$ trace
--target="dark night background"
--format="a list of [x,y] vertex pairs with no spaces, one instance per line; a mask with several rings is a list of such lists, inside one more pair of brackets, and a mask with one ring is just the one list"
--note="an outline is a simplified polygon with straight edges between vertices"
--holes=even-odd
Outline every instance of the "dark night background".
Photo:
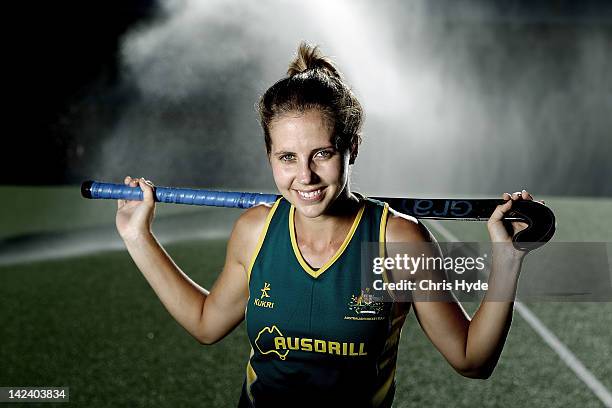
[[[108,178],[104,181],[120,181],[125,174],[145,175],[163,184],[258,188],[266,190],[272,186],[265,164],[263,144],[252,105],[263,88],[281,74],[290,56],[283,47],[274,67],[276,74],[265,74],[265,63],[245,57],[207,73],[220,87],[171,97],[152,95],[134,85],[140,73],[122,61],[122,43],[125,36],[169,19],[169,12],[151,0],[88,2],[71,1],[26,3],[4,16],[9,24],[4,62],[8,68],[5,116],[7,120],[3,141],[1,184],[19,185],[76,184],[87,178]],[[488,2],[437,2],[427,7],[428,17],[437,23],[437,32],[468,42],[465,66],[470,66],[478,79],[476,85],[488,106],[494,106],[500,94],[512,93],[526,68],[533,67],[530,90],[541,96],[553,92],[572,76],[580,37],[597,37],[596,70],[604,79],[581,72],[577,87],[567,91],[551,111],[567,133],[556,138],[557,129],[544,124],[527,129],[524,141],[532,157],[547,157],[530,166],[526,184],[542,194],[612,196],[612,165],[610,160],[612,127],[612,3],[603,1],[499,1],[489,2],[484,17],[458,11]],[[218,43],[222,59],[224,42],[239,44],[250,34],[239,24],[228,24],[235,9],[218,9],[225,14],[208,27],[208,52]],[[508,148],[505,140],[480,140],[442,147],[467,154],[475,147],[495,143],[508,153],[508,164],[522,149]],[[400,55],[404,46],[399,38],[409,30],[402,23],[402,13],[411,13],[411,8],[397,1],[390,3],[396,11],[393,24]],[[137,117],[138,137],[116,136],[110,148],[103,144],[127,117]],[[131,152],[109,168],[100,171],[101,150]],[[489,42],[478,42],[484,26],[505,57],[487,59]],[[544,114],[533,109],[541,103],[527,100],[526,122],[535,122]],[[465,168],[454,167],[468,175],[486,172],[472,156]],[[148,156],[160,149],[168,154],[149,163],[138,154],[144,145]],[[497,191],[493,184],[472,189],[476,194]],[[374,113],[365,122],[375,128],[383,120]],[[262,40],[271,48],[278,33],[270,32]],[[247,114],[236,118],[235,104],[241,104]],[[553,174],[554,178],[541,183],[542,176]],[[203,131],[216,137],[202,140]],[[236,165],[236,157],[249,157]],[[245,124],[225,126],[235,120]],[[256,160],[248,156],[253,152],[259,153]],[[262,2],[262,10],[271,2]]]
[[84,176],[75,169],[94,153],[86,147],[95,146],[95,140],[87,140],[79,132],[82,126],[81,121],[95,120],[101,127],[112,123],[121,109],[125,93],[121,89],[118,56],[120,38],[130,27],[146,21],[153,15],[155,2],[151,0],[119,0],[87,2],[73,0],[54,2],[29,2],[16,7],[11,14],[5,16],[11,26],[12,38],[9,44],[10,75],[7,84],[12,93],[6,117],[11,125],[4,138],[5,149],[0,182],[4,184],[56,184],[77,183]]

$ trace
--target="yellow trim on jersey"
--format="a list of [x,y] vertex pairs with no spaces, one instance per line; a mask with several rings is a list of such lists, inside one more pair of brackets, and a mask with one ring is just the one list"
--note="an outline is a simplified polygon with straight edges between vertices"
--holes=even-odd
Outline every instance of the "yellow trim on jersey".
[[384,202],[384,206],[382,214],[380,223],[379,236],[379,249],[380,257],[386,257],[386,228],[388,216],[389,208],[389,204]]
[[251,392],[251,388],[252,384],[256,381],[257,377],[257,375],[254,370],[251,364],[250,360],[254,354],[254,351],[251,347],[251,351],[249,359],[247,364],[246,371],[246,388],[247,394],[252,404],[253,402],[253,396]]
[[[384,259],[387,255],[386,246],[386,228],[388,219],[389,211],[389,204],[385,202],[382,214],[380,223],[379,236],[379,256]],[[384,269],[382,274],[382,278],[385,283],[389,283],[389,279],[388,274],[386,269]]]
[[247,271],[247,277],[249,282],[252,269],[263,244],[269,225],[282,197],[276,201],[270,210],[266,218],[265,224],[263,230],[262,230],[258,239],[258,243],[255,251],[251,259],[249,267]]
[[341,246],[331,259],[329,259],[322,267],[317,270],[313,270],[310,266],[304,259],[299,249],[296,238],[294,218],[295,208],[292,204],[291,206],[289,216],[289,229],[292,247],[297,260],[305,271],[314,278],[317,278],[330,267],[331,267],[336,260],[340,257],[350,242],[358,226],[363,214],[365,207],[365,202],[361,207],[344,241]]
[[396,368],[393,368],[390,374],[386,380],[378,390],[374,396],[372,400],[372,406],[377,407],[381,405],[388,393],[394,380],[395,376]]

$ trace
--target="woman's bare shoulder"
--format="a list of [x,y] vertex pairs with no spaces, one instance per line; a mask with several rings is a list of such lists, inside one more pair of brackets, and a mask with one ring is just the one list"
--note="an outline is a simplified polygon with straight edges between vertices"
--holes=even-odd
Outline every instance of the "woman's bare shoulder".
[[249,262],[251,254],[255,251],[260,236],[266,224],[267,219],[274,204],[261,204],[244,211],[236,221],[233,228],[229,243],[230,252],[240,263],[245,264]]
[[250,208],[244,211],[236,221],[234,229],[239,229],[244,234],[249,235],[253,234],[257,238],[260,232],[264,226],[268,216],[273,206],[273,202],[272,204],[261,204]]
[[428,229],[417,218],[398,212],[390,208],[387,222],[386,235],[386,242],[431,242],[432,237]]

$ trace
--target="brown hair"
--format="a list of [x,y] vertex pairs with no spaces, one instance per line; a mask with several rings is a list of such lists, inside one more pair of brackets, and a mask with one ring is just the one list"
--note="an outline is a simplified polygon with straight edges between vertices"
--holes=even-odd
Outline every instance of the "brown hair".
[[362,107],[356,97],[348,86],[343,80],[341,74],[330,59],[322,54],[317,46],[301,42],[298,47],[297,56],[290,64],[286,77],[280,80],[270,87],[261,97],[258,106],[260,121],[264,134],[267,152],[271,154],[270,126],[273,120],[292,112],[302,113],[315,108],[320,111],[332,130],[332,142],[338,151],[344,151],[348,149],[351,153],[350,163],[352,164],[357,156],[358,146],[361,141],[361,128],[364,116]]

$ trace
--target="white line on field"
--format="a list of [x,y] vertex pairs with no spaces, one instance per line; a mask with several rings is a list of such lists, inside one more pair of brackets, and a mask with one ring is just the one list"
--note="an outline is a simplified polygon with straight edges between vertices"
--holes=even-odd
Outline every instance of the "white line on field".
[[[556,352],[564,363],[575,373],[578,378],[584,382],[603,403],[607,407],[612,408],[612,396],[608,390],[560,340],[537,318],[529,308],[516,299],[515,304],[516,310],[521,316],[544,341],[547,344]],[[441,235],[448,241],[456,242],[460,240],[437,221],[430,221],[429,224]]]
[[607,407],[612,407],[612,396],[606,388],[582,363],[539,319],[533,313],[529,308],[517,300],[515,304],[516,309],[523,318],[561,358],[568,367],[572,369],[577,376],[588,386]]
[[[92,229],[85,232],[74,232],[58,233],[48,238],[26,242],[21,245],[0,245],[0,267],[33,262],[62,259],[66,258],[84,256],[104,251],[125,250],[125,246],[115,231],[108,228]],[[224,238],[229,235],[229,231],[215,228],[210,228],[201,231],[184,229],[175,232],[169,231],[163,231],[156,235],[163,245],[184,241],[198,239],[215,239]]]

